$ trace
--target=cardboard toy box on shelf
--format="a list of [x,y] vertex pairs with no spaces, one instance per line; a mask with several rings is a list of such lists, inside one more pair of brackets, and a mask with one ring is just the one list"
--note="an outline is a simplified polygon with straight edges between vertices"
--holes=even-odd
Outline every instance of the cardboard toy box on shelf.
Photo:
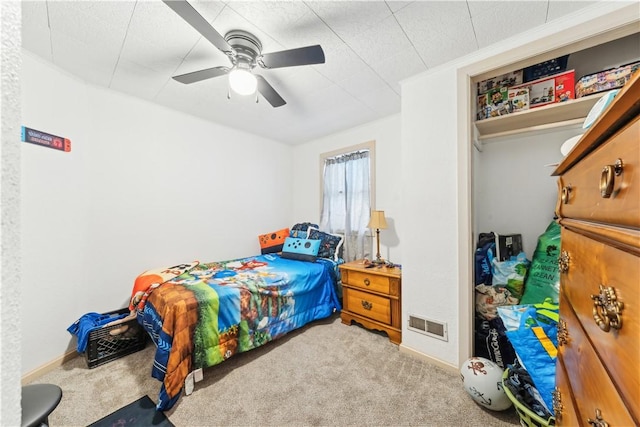
[[529,109],[529,92],[528,88],[522,88],[518,89],[508,89],[508,99],[511,112],[517,112],[527,110]]
[[640,61],[619,67],[584,76],[578,80],[575,87],[576,97],[579,98],[584,96],[601,92],[622,87],[626,82],[630,80],[632,75],[640,69]]
[[562,102],[575,98],[574,84],[575,78],[575,71],[571,70],[562,73],[529,82],[519,86],[511,87],[512,90],[529,89],[529,104],[530,108],[534,108],[558,102]]
[[485,94],[479,95],[477,108],[479,120],[486,118],[500,116],[508,114],[510,111],[508,99],[508,89],[505,87],[499,87],[491,90]]
[[523,83],[523,69],[508,73],[488,79],[482,81],[477,84],[477,95],[481,95],[486,93],[491,90],[518,85]]

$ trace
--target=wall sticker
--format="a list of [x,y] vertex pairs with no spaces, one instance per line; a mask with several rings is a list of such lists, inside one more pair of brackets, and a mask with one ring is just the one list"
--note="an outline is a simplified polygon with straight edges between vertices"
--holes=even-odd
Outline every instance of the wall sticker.
[[21,137],[23,142],[31,143],[67,152],[71,152],[71,142],[69,139],[50,134],[22,126]]

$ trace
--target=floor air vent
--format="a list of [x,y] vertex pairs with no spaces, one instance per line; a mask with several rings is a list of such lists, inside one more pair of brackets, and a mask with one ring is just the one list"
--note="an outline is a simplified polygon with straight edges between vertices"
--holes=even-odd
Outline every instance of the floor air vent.
[[441,340],[448,341],[447,327],[446,323],[436,321],[413,315],[409,315],[408,325],[408,329],[433,337]]

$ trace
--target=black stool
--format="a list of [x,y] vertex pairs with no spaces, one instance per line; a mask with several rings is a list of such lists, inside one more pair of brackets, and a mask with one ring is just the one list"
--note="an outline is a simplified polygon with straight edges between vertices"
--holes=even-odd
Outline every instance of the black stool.
[[62,391],[59,386],[51,384],[33,384],[22,387],[21,397],[22,401],[22,416],[21,427],[31,427],[48,426],[48,417],[58,405],[62,397]]

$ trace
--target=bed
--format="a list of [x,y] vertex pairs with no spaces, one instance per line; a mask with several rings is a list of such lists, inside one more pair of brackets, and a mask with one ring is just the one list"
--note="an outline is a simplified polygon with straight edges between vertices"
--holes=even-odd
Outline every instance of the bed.
[[173,270],[173,279],[148,287],[134,306],[137,320],[148,333],[156,347],[151,376],[163,382],[158,397],[157,409],[164,411],[172,408],[179,399],[184,388],[187,393],[193,384],[193,371],[219,364],[236,354],[259,347],[315,320],[326,318],[341,307],[338,296],[339,272],[338,266],[342,260],[338,258],[317,258],[314,262],[286,258],[280,253],[268,253],[249,257],[218,262],[184,264]]

